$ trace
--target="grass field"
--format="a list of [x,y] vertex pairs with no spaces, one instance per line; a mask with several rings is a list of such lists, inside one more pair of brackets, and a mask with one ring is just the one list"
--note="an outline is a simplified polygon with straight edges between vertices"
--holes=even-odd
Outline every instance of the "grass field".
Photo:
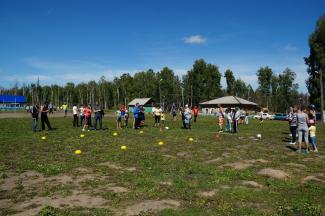
[[[116,130],[114,119],[105,117],[104,124],[108,130],[84,132],[85,138],[80,137],[81,129],[72,127],[72,118],[50,118],[52,126],[57,127],[56,131],[32,133],[32,119],[0,119],[0,215],[160,215],[164,216],[213,215],[325,215],[325,147],[325,126],[318,126],[318,142],[320,153],[299,154],[285,145],[288,138],[288,126],[286,122],[271,121],[265,122],[261,125],[253,119],[248,126],[240,126],[240,133],[235,135],[225,133],[216,138],[216,119],[212,117],[201,117],[191,130],[182,130],[180,121],[174,122],[167,119],[168,130],[160,131],[152,126],[152,118],[147,117],[148,126],[140,130],[126,129]],[[256,139],[257,132],[262,134],[262,140]],[[82,150],[80,155],[73,154],[76,149]],[[128,146],[126,151],[119,149],[123,145]],[[165,145],[157,145],[162,140]],[[118,132],[117,136],[113,136],[113,132]],[[41,140],[44,135],[47,140]]]

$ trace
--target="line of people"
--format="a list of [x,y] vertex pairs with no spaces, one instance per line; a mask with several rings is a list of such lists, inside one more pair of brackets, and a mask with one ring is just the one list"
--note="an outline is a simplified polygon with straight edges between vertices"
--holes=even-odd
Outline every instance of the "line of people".
[[[225,109],[221,106],[219,106],[218,120],[219,128],[219,133],[222,133],[224,130],[224,123],[226,119],[225,133],[226,132],[235,133],[239,132],[239,127],[238,129],[239,124],[239,120],[240,121],[242,117],[241,110],[240,111],[239,107],[233,108],[227,108],[224,110]],[[246,112],[243,123],[246,124],[248,124],[248,113]]]

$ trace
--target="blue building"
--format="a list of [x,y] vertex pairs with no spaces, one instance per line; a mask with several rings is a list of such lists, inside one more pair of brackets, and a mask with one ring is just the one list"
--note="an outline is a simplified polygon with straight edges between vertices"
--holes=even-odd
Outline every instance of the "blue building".
[[25,96],[11,95],[0,95],[0,111],[9,110],[13,110],[24,109],[24,108],[26,104],[26,98]]

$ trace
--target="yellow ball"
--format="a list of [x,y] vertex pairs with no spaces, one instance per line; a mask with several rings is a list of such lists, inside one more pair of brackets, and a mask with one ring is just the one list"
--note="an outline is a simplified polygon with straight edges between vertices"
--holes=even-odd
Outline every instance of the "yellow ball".
[[84,138],[85,136],[86,135],[82,134],[81,133],[80,138]]
[[81,155],[81,150],[75,150],[75,154],[79,155],[80,153]]
[[141,131],[138,133],[142,134],[145,132]]
[[113,136],[117,136],[119,134],[115,132],[114,131]]
[[127,148],[127,146],[123,145],[122,147],[121,145],[121,150],[126,150]]
[[189,138],[189,141],[193,142],[191,141],[195,140],[193,138]]
[[158,142],[158,145],[164,145],[164,143],[165,142],[162,141]]
[[46,140],[46,137],[44,136],[40,139],[45,140]]

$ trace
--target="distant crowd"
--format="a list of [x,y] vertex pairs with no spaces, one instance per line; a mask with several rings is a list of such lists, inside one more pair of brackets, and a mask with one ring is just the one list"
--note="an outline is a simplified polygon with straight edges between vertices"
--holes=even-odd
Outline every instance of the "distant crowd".
[[[297,151],[301,153],[303,142],[305,145],[304,152],[308,152],[308,144],[310,143],[312,147],[311,151],[318,152],[316,141],[316,113],[314,104],[307,107],[303,107],[299,109],[296,107],[291,107],[287,117],[291,134],[291,140],[290,145],[296,145],[298,140],[298,146]],[[99,130],[103,130],[103,119],[105,114],[102,106],[97,101],[92,109],[91,105],[86,104],[80,107],[74,104],[71,110],[73,118],[72,125],[74,127],[82,127],[82,131]],[[239,124],[248,124],[248,111],[241,111],[239,107],[233,108],[224,108],[219,105],[217,115],[218,133],[228,132],[231,133],[237,133],[239,130]],[[188,105],[178,108],[173,104],[170,110],[170,113],[173,121],[177,121],[178,112],[181,117],[183,129],[191,129],[192,122],[196,123],[199,113],[199,109],[196,105],[192,110]],[[30,107],[29,112],[31,112],[33,120],[33,131],[37,131],[39,113],[41,117],[41,129],[44,130],[46,125],[49,130],[53,130],[48,118],[47,114],[53,114],[54,110],[53,104],[44,103],[42,106],[37,105]],[[167,129],[166,122],[166,112],[160,107],[154,104],[147,113],[151,113],[153,117],[153,127],[160,128],[160,130]],[[133,116],[132,128],[137,129],[143,127],[146,123],[146,108],[145,108],[137,103],[131,109]],[[129,127],[129,111],[124,105],[120,105],[118,110],[115,112],[116,120],[116,129],[127,128]],[[65,103],[59,108],[63,111],[64,117],[68,117],[69,106]],[[261,122],[263,122],[263,111],[261,111],[260,118]]]

